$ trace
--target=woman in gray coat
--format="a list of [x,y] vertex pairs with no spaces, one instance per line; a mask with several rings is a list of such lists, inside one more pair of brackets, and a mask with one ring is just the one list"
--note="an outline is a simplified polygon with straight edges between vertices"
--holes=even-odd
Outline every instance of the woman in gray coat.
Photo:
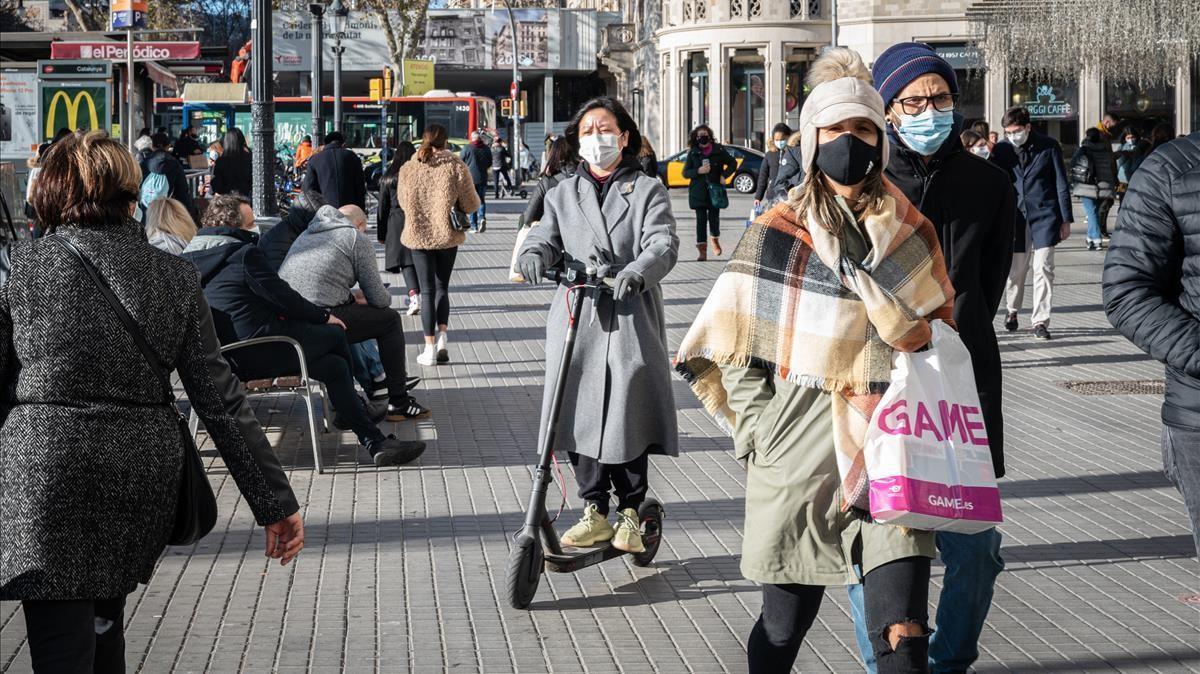
[[[185,447],[174,410],[150,364],[78,259],[51,237],[14,244],[11,274],[0,292],[0,600],[22,600],[34,672],[124,672],[123,609],[126,595],[149,579],[171,533]],[[195,268],[185,260],[152,247],[134,218],[141,172],[127,150],[101,132],[66,136],[47,153],[33,202],[47,231],[75,245],[90,262],[137,324],[165,370],[177,369],[191,405],[202,419],[258,523],[266,527],[267,555],[288,563],[303,547],[303,529],[294,493],[222,355]]]
[[[665,187],[639,170],[635,155],[642,144],[635,123],[620,103],[610,97],[600,97],[585,103],[567,127],[566,135],[582,160],[575,173],[546,194],[541,224],[530,231],[517,262],[526,281],[537,284],[547,268],[570,263],[594,264],[603,275],[616,275],[614,292],[585,303],[559,421],[557,451],[567,451],[574,466],[580,497],[588,502],[582,520],[561,537],[565,545],[584,547],[612,539],[615,548],[632,552],[643,550],[636,511],[647,493],[648,453],[677,455],[677,429],[666,342],[665,315],[660,284],[676,262],[679,242]],[[547,331],[547,375],[540,427],[544,434],[567,326],[566,287],[560,287],[550,308]],[[617,527],[608,523],[609,491],[615,491],[618,503]]]

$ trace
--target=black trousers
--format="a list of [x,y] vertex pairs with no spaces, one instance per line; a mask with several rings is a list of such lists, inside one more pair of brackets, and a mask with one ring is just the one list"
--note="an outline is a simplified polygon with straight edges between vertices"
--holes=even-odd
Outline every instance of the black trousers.
[[390,401],[394,404],[402,403],[407,399],[405,341],[400,315],[394,309],[377,307],[363,304],[352,303],[331,309],[332,313],[347,325],[346,338],[350,344],[376,339],[380,357],[386,377],[386,383]]
[[[346,332],[336,325],[319,325],[285,321],[280,321],[267,327],[259,336],[282,335],[296,339],[304,350],[309,374],[325,385],[334,408],[355,433],[360,443],[364,445],[384,437],[380,430],[372,423],[355,390],[352,375],[352,364]],[[295,374],[295,358],[293,354],[276,347],[245,367],[250,372],[242,374],[243,365],[239,362],[239,376],[251,377],[261,369],[266,376],[278,376],[285,373]],[[381,344],[381,360],[383,351]]]
[[623,464],[602,464],[596,459],[570,452],[569,457],[574,469],[580,497],[590,504],[595,504],[601,514],[607,516],[609,512],[610,489],[616,492],[619,511],[629,508],[637,510],[645,499],[648,489],[648,453],[644,453],[638,458]]
[[1108,236],[1109,232],[1107,223],[1110,211],[1115,202],[1114,198],[1110,197],[1099,201],[1097,205],[1098,211],[1098,218],[1102,236]]
[[702,244],[707,242],[706,235],[716,238],[720,236],[720,210],[715,208],[703,208],[701,209],[695,209],[696,219],[696,244]]
[[[928,635],[920,637],[901,637],[896,649],[892,649],[886,634],[890,626],[910,621],[918,623],[928,632],[928,591],[930,575],[930,559],[918,556],[900,559],[874,569],[863,578],[863,593],[867,627],[876,657],[878,674],[928,673]],[[804,637],[816,618],[824,593],[824,587],[798,584],[764,584],[762,612],[748,639],[749,674],[785,674],[791,671]]]
[[117,599],[52,601],[23,601],[23,606],[33,671],[38,674],[125,674],[125,648],[123,626],[123,611],[126,599],[123,595]]
[[421,318],[424,336],[435,336],[437,325],[447,325],[450,312],[449,283],[457,255],[457,247],[438,250],[411,250],[413,260],[417,273],[421,290]]
[[500,197],[500,183],[501,177],[511,191],[513,185],[507,169],[497,169],[493,168],[492,170],[494,185],[494,198],[499,199]]

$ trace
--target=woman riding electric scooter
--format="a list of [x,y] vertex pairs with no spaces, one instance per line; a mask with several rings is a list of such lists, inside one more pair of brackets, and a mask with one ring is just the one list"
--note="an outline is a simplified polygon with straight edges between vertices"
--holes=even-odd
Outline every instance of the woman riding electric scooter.
[[[582,160],[576,173],[547,193],[541,223],[531,230],[521,250],[517,265],[527,282],[539,283],[547,269],[577,260],[593,266],[600,277],[615,276],[612,293],[599,293],[583,310],[557,423],[555,451],[567,451],[574,468],[580,496],[587,504],[582,519],[561,537],[563,546],[588,547],[611,540],[612,548],[637,554],[644,550],[637,511],[648,491],[648,453],[677,456],[677,426],[665,332],[665,314],[660,283],[675,264],[679,245],[667,192],[660,182],[641,173],[635,156],[642,143],[636,124],[621,104],[611,97],[598,97],[584,104],[565,131]],[[568,287],[561,285],[549,311],[546,346],[547,376],[541,419],[541,434],[545,438],[565,335],[568,329]],[[615,491],[618,511],[615,527],[608,521],[610,490]]]

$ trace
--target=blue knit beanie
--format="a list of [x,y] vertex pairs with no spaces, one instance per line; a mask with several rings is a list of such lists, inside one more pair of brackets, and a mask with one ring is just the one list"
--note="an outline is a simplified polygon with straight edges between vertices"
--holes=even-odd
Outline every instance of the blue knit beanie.
[[875,86],[884,102],[885,107],[889,107],[899,92],[916,78],[928,73],[934,73],[943,77],[948,84],[952,93],[958,93],[958,86],[954,70],[949,63],[935,52],[934,48],[927,44],[916,42],[906,42],[893,45],[883,52],[875,61],[872,67],[872,75]]

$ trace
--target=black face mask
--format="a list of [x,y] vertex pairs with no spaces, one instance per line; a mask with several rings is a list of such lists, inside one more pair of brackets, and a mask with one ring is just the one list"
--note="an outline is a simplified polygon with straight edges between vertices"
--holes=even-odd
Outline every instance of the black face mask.
[[880,151],[879,146],[872,146],[851,133],[845,133],[836,139],[819,145],[816,160],[817,167],[832,180],[844,186],[851,186],[862,182],[879,161]]
[[697,143],[702,146],[708,145],[711,141],[710,137],[701,135],[697,137]]

